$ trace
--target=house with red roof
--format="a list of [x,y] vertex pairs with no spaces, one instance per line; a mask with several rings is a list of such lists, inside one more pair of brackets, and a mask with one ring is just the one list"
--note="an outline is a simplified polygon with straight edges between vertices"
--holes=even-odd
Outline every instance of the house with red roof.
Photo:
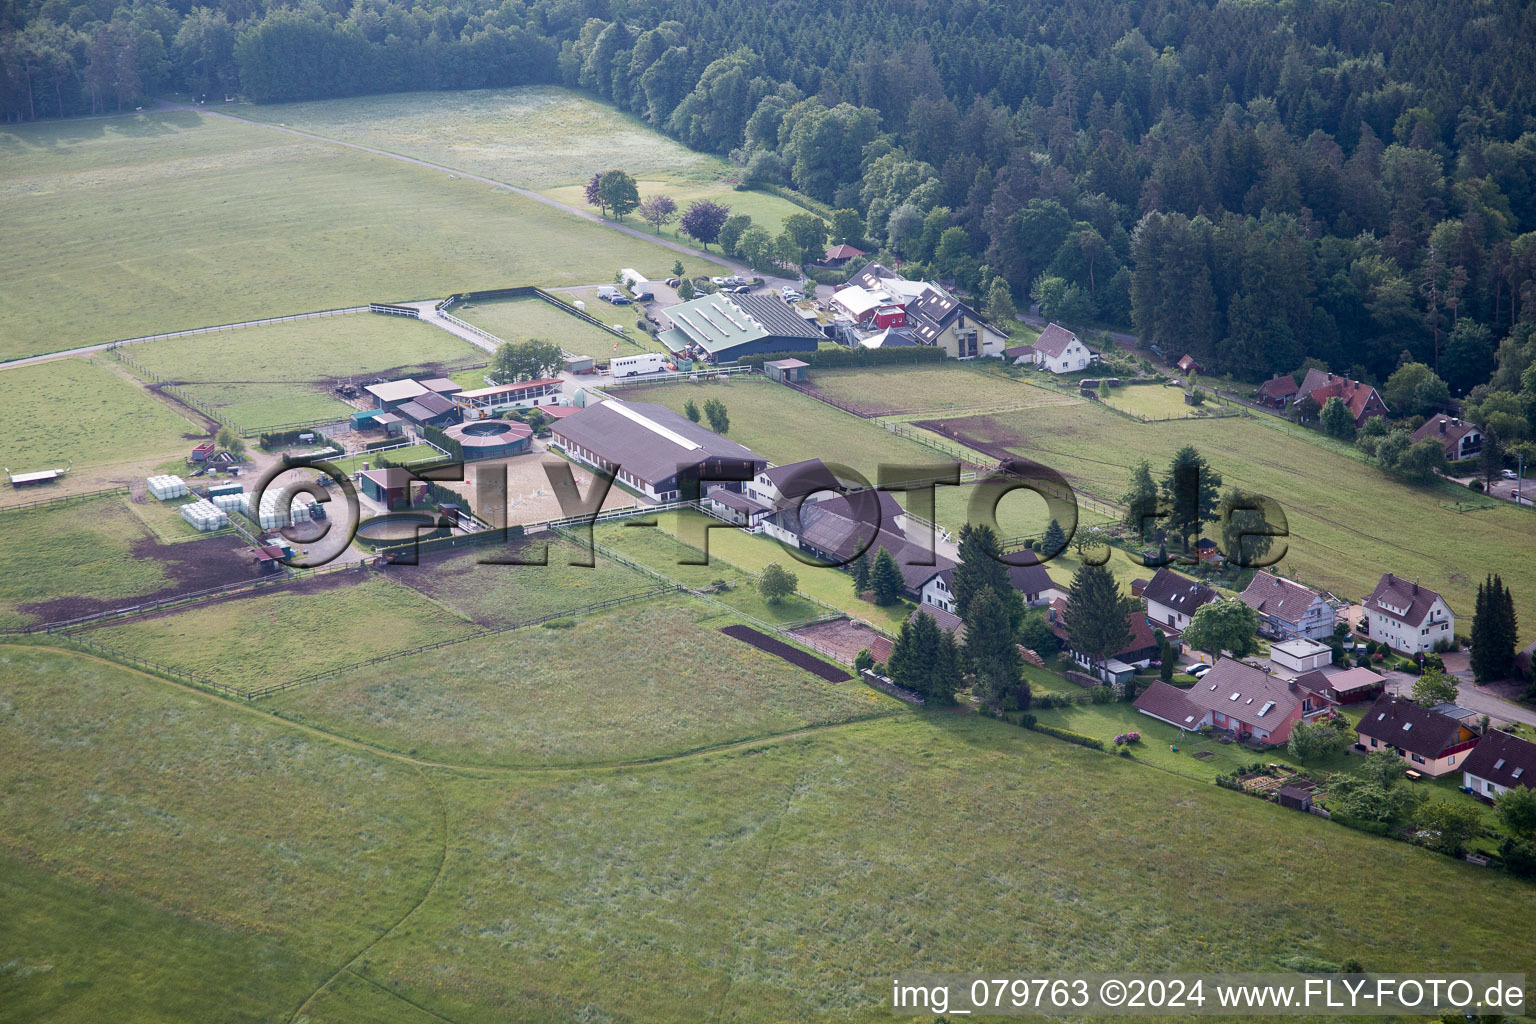
[[1261,385],[1258,390],[1258,396],[1261,403],[1277,408],[1283,409],[1298,394],[1299,386],[1291,374],[1280,374]]
[[1187,692],[1157,680],[1134,702],[1138,712],[1190,731],[1205,725],[1232,734],[1236,739],[1276,745],[1287,742],[1296,722],[1329,712],[1331,703],[1293,681],[1283,680],[1237,659],[1222,659]]
[[1063,653],[1080,668],[1110,683],[1125,683],[1139,669],[1146,668],[1158,653],[1158,645],[1151,625],[1142,611],[1134,611],[1126,616],[1132,638],[1119,650],[1111,653],[1101,661],[1097,661],[1088,654],[1074,651],[1063,619],[1069,600],[1065,597],[1057,597],[1050,601],[1047,613],[1048,626],[1062,643]]
[[1238,598],[1258,614],[1260,634],[1277,639],[1305,638],[1324,642],[1332,636],[1334,625],[1333,609],[1320,594],[1298,583],[1260,570]]
[[1386,572],[1374,590],[1362,603],[1368,627],[1367,637],[1406,654],[1434,651],[1443,642],[1454,643],[1454,615],[1439,593]]
[[1093,353],[1074,333],[1058,324],[1050,323],[1034,342],[1030,356],[1035,366],[1056,374],[1063,374],[1086,369],[1093,358]]
[[1362,426],[1371,416],[1389,416],[1388,407],[1374,387],[1315,368],[1309,368],[1294,398],[1297,403],[1310,398],[1320,409],[1331,397],[1338,397],[1353,415],[1356,427]]
[[1432,416],[1413,433],[1412,438],[1414,442],[1430,439],[1442,444],[1448,462],[1457,462],[1481,456],[1483,433],[1477,426],[1458,417],[1439,415]]

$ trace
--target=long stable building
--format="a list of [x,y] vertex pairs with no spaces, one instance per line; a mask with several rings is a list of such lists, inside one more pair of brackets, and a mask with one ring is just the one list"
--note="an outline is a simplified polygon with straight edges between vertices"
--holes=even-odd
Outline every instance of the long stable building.
[[674,355],[684,358],[697,358],[716,363],[732,362],[744,356],[766,353],[814,352],[823,338],[822,333],[779,296],[771,294],[717,294],[697,298],[665,310],[665,314],[673,326],[656,336]]
[[740,481],[750,480],[766,467],[768,462],[749,449],[712,432],[677,413],[660,405],[609,400],[562,418],[553,424],[551,445],[579,462],[616,474],[617,481],[657,502],[681,499],[689,478],[715,480],[728,490],[740,490]]
[[513,408],[557,404],[561,401],[563,382],[555,377],[514,383],[460,392],[453,396],[453,400],[459,407],[464,419],[470,420],[492,416],[502,411]]

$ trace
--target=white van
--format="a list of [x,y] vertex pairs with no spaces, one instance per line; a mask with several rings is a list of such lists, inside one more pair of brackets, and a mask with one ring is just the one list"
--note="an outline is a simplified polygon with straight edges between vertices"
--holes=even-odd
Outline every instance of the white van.
[[611,376],[616,379],[638,375],[659,372],[665,369],[667,364],[667,357],[658,353],[644,353],[644,354],[614,358],[609,365]]

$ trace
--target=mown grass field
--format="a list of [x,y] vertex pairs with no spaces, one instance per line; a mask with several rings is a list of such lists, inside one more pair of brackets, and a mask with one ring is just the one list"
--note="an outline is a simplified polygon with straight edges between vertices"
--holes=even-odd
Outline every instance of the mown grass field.
[[522,186],[541,189],[581,181],[602,170],[620,166],[639,178],[659,174],[686,180],[712,180],[728,166],[718,158],[689,149],[633,117],[575,91],[553,86],[531,86],[508,89],[405,93],[310,102],[234,107],[231,111],[249,119],[287,126],[449,166]]
[[1083,400],[1013,378],[955,362],[934,365],[896,366],[851,370],[813,370],[808,381],[818,391],[835,400],[850,405],[869,415],[939,414],[962,410],[1018,409],[1077,404]]
[[646,759],[900,709],[903,705],[855,681],[828,683],[776,657],[716,632],[735,619],[696,598],[678,596],[625,606],[582,619],[570,628],[526,628],[391,662],[383,672],[371,668],[276,695],[263,703],[289,718],[415,756],[458,764],[531,765],[610,763]]
[[443,852],[442,813],[430,781],[409,766],[343,750],[321,739],[95,659],[36,647],[0,646],[0,726],[6,813],[0,817],[0,945],[7,950],[0,983],[6,1018],[20,1020],[285,1020],[330,974],[407,912],[432,878]]
[[[754,226],[762,226],[775,238],[782,230],[784,219],[792,214],[812,212],[791,201],[769,193],[753,190],[737,190],[728,179],[740,174],[740,170],[722,164],[713,180],[693,180],[683,176],[664,173],[653,177],[639,177],[636,182],[639,196],[668,195],[676,202],[679,214],[695,201],[712,201],[728,208],[732,215],[744,214],[751,217]],[[676,218],[658,232],[635,212],[625,216],[623,223],[661,238],[700,248],[699,243],[680,231]],[[580,182],[540,190],[543,194],[568,205],[580,207],[585,204],[585,179]],[[704,272],[695,266],[698,261],[684,257],[685,269],[691,276]],[[606,169],[610,164],[597,163],[597,170]],[[668,274],[658,275],[663,278],[671,276],[668,262]]]
[[[993,721],[949,715],[904,714],[625,769],[448,771],[423,767],[87,658],[30,648],[0,651],[0,786],[10,797],[0,836],[9,864],[0,888],[27,910],[0,917],[9,969],[0,982],[10,1007],[72,1019],[289,1019],[302,1004],[312,1020],[417,1020],[425,1012],[456,1021],[592,1018],[771,1021],[809,1017],[885,1021],[890,971],[960,970],[1023,962],[1040,972],[1275,970],[1281,957],[1360,958],[1370,971],[1516,970],[1536,956],[1536,944],[1507,918],[1530,890],[1508,877]],[[1456,906],[1436,930],[1401,928],[1404,901]]]
[[637,306],[616,307],[600,301],[587,303],[586,313],[610,325],[625,327],[628,337],[623,340],[555,307],[543,299],[524,298],[469,303],[455,308],[454,315],[488,331],[505,341],[522,341],[537,339],[557,344],[572,354],[586,355],[605,361],[616,356],[633,355],[645,352],[664,352],[665,348],[636,327]]
[[486,362],[487,353],[450,334],[420,321],[399,317],[358,313],[285,322],[141,343],[122,349],[129,359],[250,431],[333,417],[341,420],[356,410],[329,391],[337,379],[355,379],[369,384],[375,376],[435,375]]
[[[249,574],[245,564],[235,560],[232,541],[217,538],[191,543],[160,544],[145,519],[167,517],[166,510],[134,507],[125,494],[105,496],[27,510],[0,512],[0,563],[8,567],[0,576],[0,629],[10,629],[133,604],[148,596],[194,591]],[[166,522],[167,541],[188,539],[174,525]]]
[[1440,591],[1462,619],[1457,628],[1469,629],[1476,589],[1484,574],[1497,566],[1512,587],[1522,623],[1536,623],[1536,557],[1536,517],[1509,504],[1461,514],[1444,505],[1468,493],[1447,483],[1430,487],[1412,487],[1267,417],[1137,424],[1088,404],[949,421],[955,429],[1054,467],[1085,492],[1113,499],[1127,487],[1131,466],[1145,457],[1159,475],[1178,448],[1192,443],[1224,478],[1224,482],[1270,495],[1286,509],[1291,537],[1281,570],[1298,573],[1303,582],[1357,600],[1370,592],[1383,572],[1392,571]]
[[0,216],[11,242],[0,257],[0,359],[156,333],[392,299],[433,298],[458,291],[521,284],[583,284],[628,265],[664,277],[675,256],[662,248],[484,183],[214,115],[183,112],[148,112],[133,116],[6,127],[0,134]]
[[[393,581],[416,590],[484,626],[514,625],[547,614],[560,614],[603,601],[648,591],[659,585],[656,580],[597,554],[592,567],[574,566],[570,562],[583,560],[584,553],[573,544],[552,537],[545,553],[545,536],[535,541],[504,545],[484,545],[442,555],[425,554],[418,566],[398,566],[392,573]],[[516,558],[531,561],[546,557],[547,565],[493,564],[492,560]]]
[[289,585],[141,618],[91,631],[86,638],[113,651],[240,687],[269,684],[472,632],[474,625],[412,590],[380,576],[337,573]]
[[1209,418],[1232,411],[1234,407],[1208,394],[1205,403],[1199,406],[1185,404],[1183,388],[1148,384],[1112,388],[1107,396],[1100,399],[1105,404],[1134,416],[1150,420]]
[[[151,466],[172,454],[196,445],[183,435],[203,435],[203,427],[178,414],[166,404],[156,401],[116,368],[110,355],[90,358],[61,359],[0,370],[0,389],[7,399],[0,408],[0,463],[14,472],[48,468],[120,467],[126,469]],[[24,499],[24,495],[15,492],[4,497]]]

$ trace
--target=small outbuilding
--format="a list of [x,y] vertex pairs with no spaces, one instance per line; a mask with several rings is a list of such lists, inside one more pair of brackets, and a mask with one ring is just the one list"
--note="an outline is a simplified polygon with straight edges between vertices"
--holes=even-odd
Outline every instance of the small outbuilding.
[[1275,666],[1299,674],[1310,672],[1332,663],[1332,647],[1304,637],[1296,638],[1272,644],[1270,650],[1270,660]]
[[390,466],[384,468],[364,470],[358,474],[359,487],[363,494],[382,505],[387,511],[407,507],[411,504],[410,491],[415,478],[404,468]]
[[764,362],[763,369],[770,379],[783,383],[794,383],[806,381],[807,377],[808,363],[798,359],[791,358]]
[[1313,801],[1311,792],[1292,785],[1287,785],[1280,788],[1277,795],[1277,799],[1281,806],[1300,811],[1311,812],[1313,808]]

